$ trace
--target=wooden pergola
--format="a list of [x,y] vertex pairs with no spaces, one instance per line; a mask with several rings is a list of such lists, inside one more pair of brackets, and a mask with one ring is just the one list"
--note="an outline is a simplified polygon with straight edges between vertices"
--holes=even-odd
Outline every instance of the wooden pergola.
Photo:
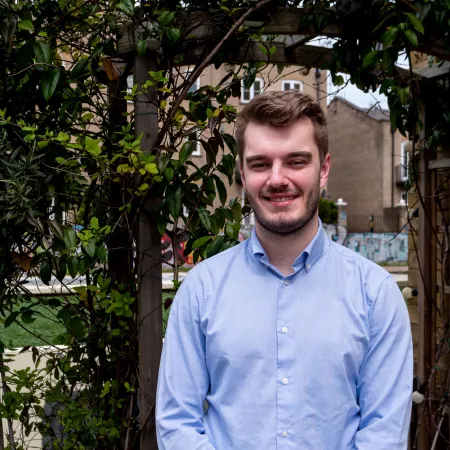
[[[302,28],[302,18],[309,13],[302,8],[277,8],[271,0],[264,0],[257,11],[248,11],[236,22],[234,32],[221,33],[214,21],[216,16],[215,12],[186,14],[177,25],[181,30],[189,30],[184,44],[185,50],[180,65],[197,67],[190,76],[195,80],[212,60],[207,58],[218,45],[227,52],[227,63],[261,62],[327,69],[333,57],[332,48],[311,45],[310,41],[317,37],[344,39],[348,37],[357,37],[358,30],[348,25],[357,20],[360,9],[359,2],[355,2],[345,21],[335,21],[318,31],[311,28]],[[436,324],[433,303],[439,288],[449,298],[450,286],[438,287],[436,276],[438,251],[435,236],[432,231],[438,229],[437,212],[433,202],[433,194],[436,188],[437,170],[450,169],[450,159],[436,159],[437,155],[430,152],[420,152],[418,186],[424,199],[419,208],[419,229],[418,258],[422,274],[418,287],[418,322],[417,375],[423,382],[429,379],[434,363],[436,342],[433,328]],[[139,354],[141,377],[140,408],[144,416],[149,416],[153,411],[161,350],[161,320],[158,314],[153,314],[161,305],[161,263],[154,263],[160,259],[160,236],[154,220],[140,220],[137,252],[139,256],[139,272],[141,279],[139,293],[139,321],[140,325]],[[135,125],[136,135],[143,133],[142,148],[149,152],[153,150],[158,132],[158,107],[147,99],[153,97],[154,92],[151,87],[147,92],[138,95],[135,102]],[[401,80],[407,80],[412,76],[420,82],[448,74],[450,65],[450,51],[442,40],[430,37],[419,51],[446,61],[443,65],[417,69],[407,70],[397,67],[395,76]],[[148,71],[157,69],[156,53],[159,47],[159,42],[147,39],[147,53],[143,56],[135,56],[133,70],[136,84],[141,86],[147,78]],[[135,55],[137,30],[131,25],[122,29],[118,48],[117,61],[125,62]],[[272,54],[262,49],[260,42],[242,42],[239,31],[241,25],[256,31],[263,27],[265,35],[282,36],[269,44],[276,46],[276,52]],[[429,450],[433,435],[422,420],[418,444],[418,450]],[[159,200],[150,196],[146,198],[144,207],[149,217],[158,212]],[[150,433],[142,433],[141,448],[156,449],[156,440]],[[426,124],[420,140],[424,141],[426,130],[431,128],[425,109],[423,118]],[[430,103],[423,88],[424,96],[422,100],[425,105]]]

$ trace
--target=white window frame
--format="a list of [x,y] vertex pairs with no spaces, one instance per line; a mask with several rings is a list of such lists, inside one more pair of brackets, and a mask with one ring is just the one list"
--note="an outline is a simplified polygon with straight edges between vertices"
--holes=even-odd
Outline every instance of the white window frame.
[[[201,143],[197,140],[196,143],[196,149],[192,152],[191,156],[201,156],[201,147],[202,149]],[[199,131],[197,131],[197,138],[198,140],[200,138],[201,132]],[[188,140],[188,136],[183,139],[183,144]]]
[[[287,80],[282,80],[282,91],[293,90],[299,92],[303,92],[303,82],[299,80],[295,80],[289,79]],[[297,84],[301,87],[298,90],[296,89],[291,88],[291,84],[292,86],[293,84]],[[287,89],[286,86],[289,86]]]
[[406,149],[407,144],[408,145],[409,141],[402,141],[401,144],[401,173],[402,177],[407,178],[408,178],[409,174],[408,175],[409,163],[409,153]]
[[[191,86],[188,92],[188,93],[192,93],[197,91],[201,86],[200,81],[200,77],[198,77],[194,84]],[[193,71],[189,69],[186,69],[185,72],[185,82],[189,77],[190,75]]]
[[[126,91],[128,95],[131,94],[132,88],[134,85],[134,75],[132,74],[130,75],[128,75],[126,81]],[[133,100],[127,100],[127,103],[133,103]]]
[[[244,103],[249,103],[255,96],[255,92],[254,85],[255,83],[252,84],[248,90],[244,86],[244,80],[241,80],[241,95],[240,102],[246,104]],[[261,85],[260,92],[258,93],[263,93],[264,89],[264,79],[260,77],[256,77],[254,82],[259,81],[260,83],[260,87]],[[244,99],[244,93],[245,91],[249,92],[249,99]]]

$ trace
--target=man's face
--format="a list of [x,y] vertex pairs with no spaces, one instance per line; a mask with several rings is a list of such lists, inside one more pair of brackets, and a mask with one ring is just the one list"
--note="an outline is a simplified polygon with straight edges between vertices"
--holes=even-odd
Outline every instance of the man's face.
[[316,216],[321,189],[325,187],[328,177],[330,162],[329,154],[320,164],[319,150],[314,137],[314,128],[310,119],[302,118],[291,125],[284,127],[274,127],[252,123],[248,125],[245,134],[245,147],[241,169],[241,174],[247,197],[252,207],[259,225],[271,232],[278,235],[288,235],[299,231]]

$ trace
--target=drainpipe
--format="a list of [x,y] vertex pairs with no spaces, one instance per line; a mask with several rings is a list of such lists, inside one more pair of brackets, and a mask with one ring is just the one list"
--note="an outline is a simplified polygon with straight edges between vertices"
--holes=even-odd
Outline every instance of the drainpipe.
[[391,167],[392,165],[391,172],[392,179],[391,188],[391,207],[394,208],[394,204],[395,182],[395,162],[394,164],[395,158],[395,131],[393,127],[391,127]]
[[321,70],[318,68],[315,69],[316,88],[316,99],[319,104],[320,102],[320,93],[321,75]]

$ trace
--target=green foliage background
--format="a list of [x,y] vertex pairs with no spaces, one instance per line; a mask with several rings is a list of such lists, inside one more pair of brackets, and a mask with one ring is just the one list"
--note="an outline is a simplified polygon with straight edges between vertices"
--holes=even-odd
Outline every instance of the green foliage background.
[[[264,30],[239,26],[225,47],[222,40],[244,13],[267,3],[266,18],[278,7],[298,7],[299,1],[239,0],[205,1],[151,0],[137,4],[130,0],[114,1],[47,0],[0,2],[0,313],[5,327],[32,325],[45,309],[63,331],[43,354],[34,347],[30,349],[41,368],[12,373],[5,359],[0,372],[8,388],[0,405],[0,416],[7,421],[18,420],[27,436],[36,431],[53,438],[54,449],[137,449],[144,428],[136,400],[140,389],[139,370],[138,277],[137,230],[142,219],[155,223],[160,236],[167,232],[174,242],[187,238],[187,250],[204,259],[236,244],[242,215],[248,213],[237,199],[226,199],[226,184],[233,182],[236,148],[232,135],[223,132],[222,124],[233,124],[237,113],[228,100],[239,95],[242,78],[248,87],[268,62],[250,62],[227,74],[219,84],[188,92],[195,80],[183,77],[179,70],[185,54],[202,49],[194,70],[201,71],[201,61],[218,46],[210,61],[217,68],[226,63],[231,50],[251,41],[272,41],[274,36],[264,36]],[[378,88],[388,96],[392,125],[416,142],[424,124],[422,117],[426,97],[436,100],[423,151],[450,143],[449,75],[426,83],[411,71],[405,74],[395,66],[399,57],[439,40],[448,52],[450,40],[450,2],[363,1],[354,13],[351,1],[305,1],[300,32],[319,34],[331,24],[343,31],[333,45],[333,57],[327,67],[336,85],[345,83],[339,72],[349,72],[351,82],[366,92]],[[148,93],[156,106],[160,124],[153,148],[141,145],[143,136],[136,134],[136,118],[125,102],[139,100]],[[37,298],[28,291],[27,278],[38,275],[46,285],[56,279],[63,283],[67,274],[76,279],[83,277],[87,284],[66,297]],[[156,43],[157,67],[147,73],[147,81],[127,91],[126,81],[137,59]],[[209,13],[216,34],[201,42],[192,38],[188,13]],[[40,401],[62,405],[57,417],[64,428],[64,437],[55,435]],[[126,26],[134,31],[131,52],[118,56],[118,41]],[[190,158],[201,133],[200,143],[209,158],[200,168]],[[158,211],[151,216],[142,207],[149,198],[158,199]],[[9,447],[21,448],[22,438],[8,434]],[[322,213],[334,219],[334,211],[322,201]],[[185,206],[190,211],[187,217],[181,214]],[[440,63],[439,59],[431,57],[430,63]],[[173,266],[177,282],[178,265]],[[221,206],[213,206],[217,196]],[[412,165],[416,162],[414,146]]]

